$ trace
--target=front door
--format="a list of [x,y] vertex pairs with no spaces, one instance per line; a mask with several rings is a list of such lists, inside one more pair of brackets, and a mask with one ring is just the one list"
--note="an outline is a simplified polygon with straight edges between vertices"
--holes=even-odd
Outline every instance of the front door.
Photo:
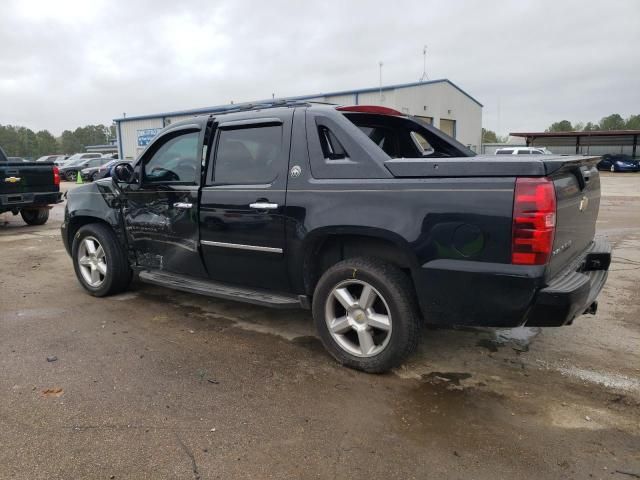
[[284,254],[285,242],[285,230],[284,213],[292,112],[284,112],[278,117],[265,117],[219,124],[207,174],[207,180],[201,194],[200,215],[201,243],[204,261],[210,278],[223,282],[287,292],[289,285]]
[[123,204],[123,215],[128,238],[134,248],[138,266],[195,276],[206,277],[198,247],[199,226],[198,221],[198,196],[201,167],[201,130],[191,127],[164,134],[146,151],[136,166],[140,182],[122,187],[125,200]]

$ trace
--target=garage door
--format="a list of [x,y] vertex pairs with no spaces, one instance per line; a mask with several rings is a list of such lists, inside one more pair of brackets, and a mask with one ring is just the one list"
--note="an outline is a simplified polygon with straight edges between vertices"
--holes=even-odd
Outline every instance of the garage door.
[[447,119],[442,119],[441,117],[440,122],[440,130],[444,132],[446,134],[454,138],[455,138],[456,134],[456,122],[455,120]]

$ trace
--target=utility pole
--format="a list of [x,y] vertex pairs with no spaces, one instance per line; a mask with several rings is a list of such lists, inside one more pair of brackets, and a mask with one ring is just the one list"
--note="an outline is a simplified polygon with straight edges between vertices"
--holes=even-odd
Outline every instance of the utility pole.
[[381,60],[379,63],[379,90],[380,102],[381,104],[383,100],[382,93],[382,71],[383,63]]
[[425,45],[423,49],[423,73],[419,80],[421,82],[425,82],[423,81],[428,80],[428,76],[426,70],[426,59],[427,49],[427,45]]

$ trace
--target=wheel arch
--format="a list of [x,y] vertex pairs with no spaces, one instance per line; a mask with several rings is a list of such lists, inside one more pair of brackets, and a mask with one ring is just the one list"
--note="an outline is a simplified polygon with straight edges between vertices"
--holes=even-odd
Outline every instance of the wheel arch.
[[78,211],[69,217],[66,223],[66,244],[70,253],[73,246],[74,239],[81,227],[90,224],[96,223],[105,225],[113,231],[124,249],[126,249],[126,236],[115,215],[102,215],[97,212],[91,211]]
[[341,227],[333,228],[319,229],[310,233],[304,241],[301,249],[303,253],[298,271],[302,271],[305,294],[312,295],[320,276],[329,268],[336,263],[347,258],[362,257],[371,257],[383,260],[393,264],[404,270],[409,271],[417,265],[418,261],[408,242],[396,233],[387,230],[375,228]]

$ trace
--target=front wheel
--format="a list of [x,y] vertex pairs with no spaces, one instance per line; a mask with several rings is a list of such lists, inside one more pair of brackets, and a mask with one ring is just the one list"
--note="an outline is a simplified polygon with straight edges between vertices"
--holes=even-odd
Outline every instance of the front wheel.
[[32,209],[23,209],[19,211],[24,221],[29,225],[44,225],[48,221],[49,215],[49,208],[36,208]]
[[105,225],[99,224],[89,224],[80,228],[74,237],[72,251],[72,257],[76,276],[84,288],[93,296],[101,297],[121,292],[127,289],[131,281],[132,273],[124,251],[112,229]]
[[339,262],[325,272],[317,284],[313,300],[313,314],[315,325],[324,346],[334,358],[345,366],[372,373],[384,372],[401,364],[415,349],[420,337],[421,324],[412,283],[403,271],[391,264],[374,259],[364,258],[355,258]]
[[613,165],[611,165],[610,170],[611,172],[615,172],[616,170],[615,171],[615,166]]
[[75,182],[77,179],[78,172],[74,171],[73,171],[66,173],[66,178],[68,181]]

